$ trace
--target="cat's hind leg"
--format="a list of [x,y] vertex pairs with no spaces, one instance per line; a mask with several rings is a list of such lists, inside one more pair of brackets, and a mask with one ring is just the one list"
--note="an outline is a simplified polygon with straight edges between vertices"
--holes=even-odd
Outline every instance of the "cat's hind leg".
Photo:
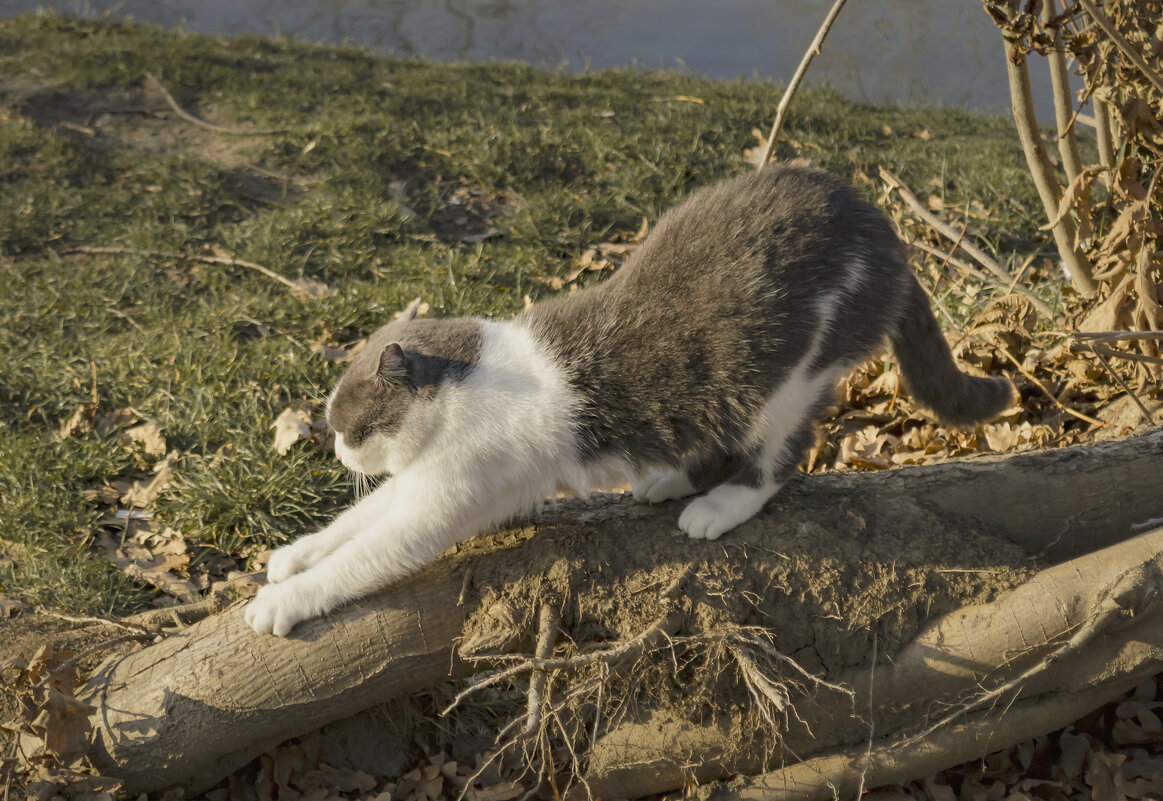
[[647,470],[631,487],[635,500],[655,504],[679,499],[708,490],[734,475],[747,464],[748,458],[739,453],[718,452],[688,457],[680,468],[661,467]]
[[778,492],[795,471],[796,466],[814,439],[810,421],[797,432],[784,440],[778,458],[764,460],[763,453],[758,454],[726,481],[717,485],[704,495],[690,502],[679,517],[679,527],[692,538],[714,540],[756,515],[768,500]]
[[686,497],[697,492],[697,488],[690,482],[686,469],[662,467],[660,468],[650,468],[631,484],[634,498],[640,502],[655,504]]
[[735,474],[703,496],[692,501],[684,510],[679,519],[679,527],[693,538],[713,540],[757,514],[766,502],[786,483],[814,441],[813,423],[829,398],[839,372],[828,368],[810,375],[807,368],[812,358],[810,354],[792,373],[788,380],[772,394],[748,435],[749,452]]

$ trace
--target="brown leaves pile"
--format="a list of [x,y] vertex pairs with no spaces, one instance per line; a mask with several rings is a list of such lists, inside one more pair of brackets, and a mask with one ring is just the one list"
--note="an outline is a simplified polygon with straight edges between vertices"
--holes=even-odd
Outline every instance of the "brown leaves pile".
[[923,781],[877,792],[877,798],[922,799],[929,801],[1059,801],[1088,797],[1097,801],[1132,801],[1163,798],[1163,724],[1159,715],[1163,705],[1163,676],[1146,680],[1122,702],[1102,708],[1063,730],[1027,741],[989,755],[980,760],[945,771]]
[[[135,580],[163,592],[160,604],[193,603],[205,590],[252,595],[259,586],[254,574],[241,571],[237,562],[220,554],[202,553],[197,560],[182,532],[166,525],[156,514],[156,501],[173,479],[181,457],[178,451],[169,449],[161,426],[155,421],[141,421],[131,409],[118,409],[106,414],[97,414],[95,403],[80,409],[61,426],[61,436],[77,436],[91,432],[118,445],[133,454],[140,470],[100,487],[83,490],[82,501],[104,508],[106,513],[86,536],[86,542],[101,556]],[[258,554],[248,554],[253,567],[263,559]]]
[[18,739],[26,770],[24,777],[26,797],[38,801],[54,798],[84,798],[88,801],[112,801],[121,781],[96,775],[84,765],[83,758],[88,749],[89,717],[97,710],[75,698],[74,691],[78,683],[75,660],[69,652],[56,652],[49,646],[43,646],[28,660],[16,656],[0,665],[0,681],[14,694],[18,709],[16,718],[0,726]]

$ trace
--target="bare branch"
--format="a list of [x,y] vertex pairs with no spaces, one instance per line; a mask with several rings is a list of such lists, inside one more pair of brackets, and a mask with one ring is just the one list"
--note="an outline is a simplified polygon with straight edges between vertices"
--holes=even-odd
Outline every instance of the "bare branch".
[[[1006,40],[1006,65],[1011,97],[1011,105],[1015,124],[1027,163],[1048,219],[1055,219],[1062,191],[1042,144],[1033,107],[1033,101],[1025,53],[1020,42]],[[1091,263],[1075,243],[1076,229],[1072,219],[1067,216],[1061,219],[1053,226],[1052,231],[1059,254],[1076,290],[1085,297],[1093,297],[1096,291]]]
[[798,66],[777,108],[776,118],[770,132],[762,155],[758,163],[758,168],[762,169],[771,159],[776,141],[791,101],[811,62],[821,51],[823,41],[846,1],[847,0],[836,0]]
[[235,128],[213,124],[200,119],[183,110],[174,98],[157,77],[148,71],[144,73],[145,77],[154,87],[160,91],[167,103],[180,118],[195,125],[214,132],[227,135],[267,135],[284,133],[288,132],[290,128],[268,129],[257,129]]

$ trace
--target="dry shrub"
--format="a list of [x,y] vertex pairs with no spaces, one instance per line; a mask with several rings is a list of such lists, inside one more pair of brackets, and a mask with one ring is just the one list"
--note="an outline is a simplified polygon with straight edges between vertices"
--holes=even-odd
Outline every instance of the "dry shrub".
[[[1053,0],[1027,0],[1023,2],[985,2],[986,9],[1011,47],[1011,59],[1035,52],[1050,58],[1052,68],[1065,51],[1077,64],[1085,85],[1076,99],[1063,89],[1054,93],[1060,124],[1055,142],[1065,173],[1066,183],[1058,188],[1058,208],[1048,210],[1048,229],[1065,220],[1073,223],[1074,243],[1088,259],[1098,291],[1092,302],[1073,309],[1078,332],[1155,332],[1159,331],[1163,256],[1158,241],[1163,232],[1160,216],[1163,198],[1159,177],[1163,164],[1163,10],[1160,0],[1108,0],[1099,7],[1089,0],[1075,0],[1059,13]],[[1139,387],[1160,382],[1159,337],[1126,338],[1128,353],[1122,356]],[[1073,131],[1081,117],[1077,107],[1088,100],[1093,102],[1099,164],[1079,166]]]

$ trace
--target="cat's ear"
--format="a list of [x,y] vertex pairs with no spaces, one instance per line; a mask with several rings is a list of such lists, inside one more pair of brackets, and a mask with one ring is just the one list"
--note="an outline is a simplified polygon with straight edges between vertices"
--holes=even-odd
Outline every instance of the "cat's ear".
[[386,381],[405,382],[409,376],[409,362],[407,354],[399,344],[391,343],[384,348],[380,355],[376,373],[378,378]]
[[414,320],[418,317],[422,303],[421,298],[417,296],[399,315],[399,319],[406,321]]

